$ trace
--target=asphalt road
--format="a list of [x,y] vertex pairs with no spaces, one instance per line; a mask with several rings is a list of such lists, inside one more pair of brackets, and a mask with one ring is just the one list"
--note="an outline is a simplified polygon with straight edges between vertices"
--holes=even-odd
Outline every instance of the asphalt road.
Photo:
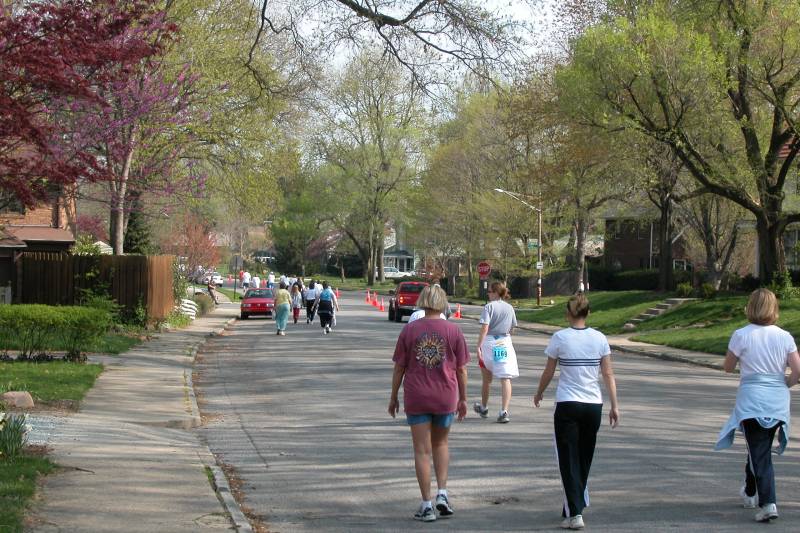
[[[409,430],[402,415],[393,421],[386,412],[392,368],[391,355],[400,327],[351,294],[343,294],[337,329],[325,337],[318,324],[289,326],[287,337],[275,336],[273,320],[239,321],[229,335],[211,340],[198,367],[198,387],[205,400],[202,408],[211,421],[201,430],[214,452],[235,467],[243,481],[246,505],[264,517],[270,532],[451,530],[456,531],[534,531],[559,529],[562,492],[553,450],[552,416],[555,379],[540,410],[532,407],[531,399],[544,363],[547,337],[523,332],[514,337],[522,375],[515,383],[510,425],[501,425],[473,414],[452,428],[449,492],[456,516],[425,525],[411,519],[419,502]],[[596,531],[800,531],[800,447],[794,439],[784,455],[775,458],[780,519],[766,526],[752,522],[753,511],[742,509],[738,493],[743,477],[745,446],[739,436],[730,451],[713,452],[714,442],[733,405],[738,378],[713,370],[646,358],[614,355],[622,414],[621,426],[612,431],[606,422],[600,433],[590,480],[592,506],[584,512],[587,528]],[[470,364],[470,404],[479,396],[480,378],[475,359]],[[470,347],[475,345],[478,329],[475,321],[461,320]],[[492,415],[497,412],[499,390],[495,387],[490,405]],[[793,410],[797,424],[800,405],[796,391]]]

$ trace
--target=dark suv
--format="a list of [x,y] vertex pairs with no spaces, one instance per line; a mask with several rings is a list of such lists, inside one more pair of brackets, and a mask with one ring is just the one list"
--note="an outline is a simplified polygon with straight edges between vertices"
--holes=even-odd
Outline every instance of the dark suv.
[[427,282],[410,281],[399,283],[394,295],[389,299],[388,318],[391,321],[402,322],[403,316],[410,316],[414,311],[420,292],[429,285]]

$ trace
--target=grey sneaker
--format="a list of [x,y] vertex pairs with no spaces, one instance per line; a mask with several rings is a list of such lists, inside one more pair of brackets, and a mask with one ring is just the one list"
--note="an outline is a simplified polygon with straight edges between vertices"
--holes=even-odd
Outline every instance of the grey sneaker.
[[415,514],[413,519],[418,520],[425,522],[431,522],[436,520],[436,515],[432,507],[424,507],[420,506],[419,510]]
[[453,509],[450,507],[448,499],[446,495],[442,494],[438,494],[435,501],[435,506],[439,513],[439,518],[447,518],[451,517],[454,513]]
[[771,503],[763,506],[760,509],[755,515],[755,521],[760,522],[769,522],[770,520],[778,518],[777,508],[775,503]]
[[758,508],[758,495],[751,496],[747,496],[744,485],[740,490],[740,496],[742,497],[743,505],[744,509],[753,509]]
[[582,515],[574,515],[576,516],[564,518],[560,525],[561,529],[580,530],[584,529],[585,525],[583,520]]
[[475,402],[473,406],[474,411],[482,417],[480,418],[487,418],[488,416],[489,411],[488,407],[484,409],[482,406],[480,402]]
[[501,411],[498,416],[497,421],[499,423],[509,423],[510,421],[509,413],[506,411]]

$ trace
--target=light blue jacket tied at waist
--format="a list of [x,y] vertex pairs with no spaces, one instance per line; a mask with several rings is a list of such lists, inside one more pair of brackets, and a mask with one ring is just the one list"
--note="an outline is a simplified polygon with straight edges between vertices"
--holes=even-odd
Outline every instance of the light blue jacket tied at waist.
[[751,374],[741,378],[734,409],[729,419],[720,433],[714,450],[728,449],[733,443],[736,429],[741,429],[741,422],[748,419],[755,419],[763,428],[771,428],[783,421],[783,426],[779,430],[779,440],[776,450],[778,454],[782,454],[787,444],[790,431],[790,393],[783,374]]

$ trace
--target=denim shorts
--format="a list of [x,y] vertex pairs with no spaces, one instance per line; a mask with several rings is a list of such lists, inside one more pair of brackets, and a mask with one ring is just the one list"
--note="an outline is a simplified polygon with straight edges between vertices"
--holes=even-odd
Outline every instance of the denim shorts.
[[455,413],[451,413],[447,414],[420,414],[414,415],[406,414],[408,425],[414,425],[428,423],[444,428],[449,428],[451,425],[455,417]]

